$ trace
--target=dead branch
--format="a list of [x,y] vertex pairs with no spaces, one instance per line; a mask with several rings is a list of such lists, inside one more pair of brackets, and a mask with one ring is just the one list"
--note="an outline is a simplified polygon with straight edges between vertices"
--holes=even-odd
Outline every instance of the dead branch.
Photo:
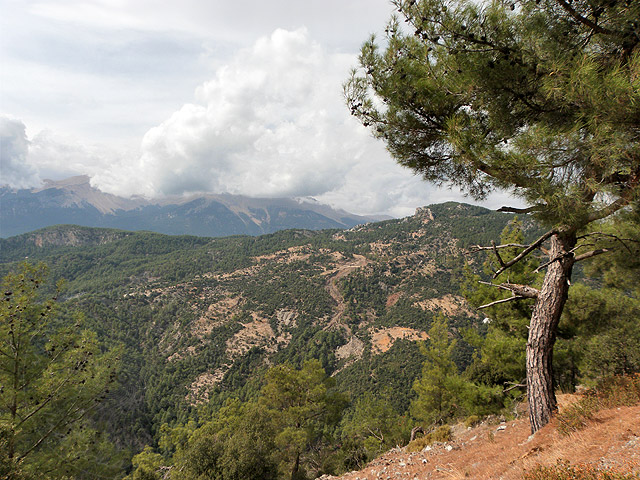
[[512,297],[508,297],[508,298],[495,301],[488,304],[482,305],[476,308],[479,310],[490,307],[495,305],[512,301],[519,300],[527,298],[527,297],[513,295]]
[[557,256],[550,260],[544,263],[537,267],[534,271],[534,273],[538,273],[539,272],[548,266],[555,262],[563,259],[569,256],[573,256],[573,251],[569,252],[567,252]]
[[540,206],[537,205],[526,208],[522,208],[503,206],[496,211],[501,212],[512,213],[527,214],[536,211],[540,209]]
[[534,270],[534,273],[537,273],[551,264],[562,259],[570,256],[574,256],[574,262],[578,262],[598,255],[612,251],[612,249],[605,249],[607,248],[598,249],[582,254],[575,256],[574,253],[577,249],[585,245],[583,245],[576,247],[570,251],[557,256],[541,265]]
[[571,5],[571,0],[556,0],[574,19],[583,24],[587,26],[593,30],[593,32],[605,35],[615,35],[618,33],[602,27],[593,21],[579,14]]
[[509,387],[503,390],[503,393],[506,393],[514,389],[519,388],[526,388],[528,384],[524,383],[519,383],[509,382],[505,382],[505,385],[511,385],[511,387]]
[[415,426],[411,431],[410,441],[413,441],[418,432],[423,434],[425,433],[423,428],[420,426]]
[[524,244],[509,243],[511,244],[504,244],[488,246],[484,246],[476,245],[471,247],[469,251],[474,252],[489,250],[509,248],[528,248],[530,245]]
[[629,246],[624,242],[640,243],[640,241],[636,239],[628,238],[621,238],[613,234],[602,232],[591,232],[577,237],[578,241],[579,240],[592,236],[599,236],[612,238],[614,240],[621,243],[626,250],[633,255],[633,252]]
[[540,291],[528,285],[508,283],[494,284],[490,282],[479,281],[479,283],[490,286],[509,291],[516,295],[521,296],[525,298],[537,298]]
[[502,258],[499,253],[496,245],[494,241],[491,241],[494,253],[496,256],[502,268],[503,266],[504,268],[505,264]]
[[383,441],[384,443],[384,437],[382,433],[378,434],[375,433],[371,428],[367,427],[367,429],[371,435],[382,443]]
[[588,252],[574,257],[574,261],[577,262],[605,253],[612,251],[613,250],[609,249],[603,248],[604,249],[599,249]]

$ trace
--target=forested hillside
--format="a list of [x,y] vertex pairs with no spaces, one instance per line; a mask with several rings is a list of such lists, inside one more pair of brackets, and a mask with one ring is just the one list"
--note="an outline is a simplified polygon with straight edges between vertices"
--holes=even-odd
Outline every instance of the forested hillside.
[[[71,475],[75,478],[176,478],[312,478],[323,473],[337,473],[359,466],[387,447],[408,442],[412,427],[445,423],[450,418],[508,411],[523,389],[506,387],[523,381],[527,305],[497,306],[481,314],[473,307],[497,298],[497,290],[477,283],[487,278],[490,260],[471,246],[488,245],[494,239],[521,241],[538,236],[538,227],[530,221],[468,205],[451,203],[420,208],[414,216],[342,230],[321,231],[291,230],[258,237],[206,238],[63,226],[50,228],[0,241],[2,276],[18,271],[23,260],[48,265],[48,277],[40,290],[43,295],[55,298],[60,325],[75,323],[81,311],[83,328],[96,333],[95,341],[117,372],[89,414],[86,429],[100,433],[101,446],[89,469],[86,451],[78,447],[77,458],[56,462],[35,452],[24,465],[23,475],[35,472],[46,461],[52,478]],[[623,366],[608,359],[605,344],[614,338],[600,317],[612,308],[601,293],[583,285],[579,299],[595,308],[588,327],[580,326],[586,315],[581,308],[569,309],[557,348],[556,362],[561,386],[570,390],[584,374],[609,366],[615,373],[637,369],[640,361],[630,352]],[[621,318],[616,328],[627,328],[626,319],[638,313],[638,303],[628,292],[615,293]],[[590,339],[602,343],[600,360],[583,361],[579,344]],[[631,329],[625,351],[632,352],[640,335]],[[54,285],[63,278],[65,283],[57,294]]]

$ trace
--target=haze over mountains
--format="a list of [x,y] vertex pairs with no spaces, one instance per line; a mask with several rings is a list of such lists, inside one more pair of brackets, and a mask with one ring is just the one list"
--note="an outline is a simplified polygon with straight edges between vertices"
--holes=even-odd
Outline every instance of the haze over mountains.
[[91,186],[89,176],[78,176],[59,181],[46,180],[41,188],[16,190],[5,186],[0,188],[0,236],[5,238],[56,224],[73,224],[91,227],[105,227],[129,230],[146,230],[167,234],[186,234],[202,236],[260,235],[291,228],[301,228],[313,230],[332,228],[350,228],[356,225],[382,219],[356,215],[308,200],[300,200],[288,198],[255,198],[224,194],[220,195],[208,194],[151,200],[141,197],[124,198],[103,192]]

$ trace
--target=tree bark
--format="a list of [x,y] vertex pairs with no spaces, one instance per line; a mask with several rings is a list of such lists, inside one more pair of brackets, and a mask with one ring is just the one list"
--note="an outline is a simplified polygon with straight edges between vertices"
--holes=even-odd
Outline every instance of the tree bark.
[[575,233],[559,232],[550,237],[551,246],[548,254],[550,259],[558,259],[548,265],[545,277],[532,313],[526,352],[527,392],[531,432],[534,433],[548,423],[557,409],[554,387],[552,360],[557,328],[568,294],[574,258],[570,251],[576,244]]
[[300,466],[300,452],[296,453],[296,457],[293,468],[292,469],[291,476],[291,480],[297,480]]

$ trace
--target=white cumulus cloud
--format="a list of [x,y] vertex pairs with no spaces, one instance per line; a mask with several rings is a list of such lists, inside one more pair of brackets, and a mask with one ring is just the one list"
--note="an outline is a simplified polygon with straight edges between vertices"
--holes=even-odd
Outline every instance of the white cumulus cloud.
[[27,159],[29,151],[29,142],[27,138],[25,125],[22,121],[8,117],[1,116],[0,119],[0,185],[7,185],[18,188],[23,188],[32,187],[40,184],[40,179],[36,168],[27,163]]
[[217,70],[215,77],[198,88],[195,103],[185,105],[160,125],[148,131],[142,142],[139,163],[140,177],[145,179],[145,193],[155,195],[197,192],[224,192],[257,196],[299,196],[320,195],[341,186],[349,170],[362,154],[362,134],[357,131],[363,127],[350,118],[342,100],[341,85],[354,61],[353,55],[327,54],[317,43],[311,42],[305,29],[287,31],[279,29],[270,36],[259,39],[252,48],[240,51],[232,61]]
[[396,216],[409,215],[418,206],[462,196],[433,188],[409,171],[397,165],[385,149],[359,122],[350,116],[342,95],[342,85],[356,61],[355,55],[331,53],[312,40],[305,28],[292,31],[277,29],[271,35],[260,38],[252,47],[240,51],[228,62],[217,70],[213,78],[197,88],[194,103],[186,104],[163,122],[147,132],[141,144],[141,154],[137,161],[95,176],[93,182],[107,191],[118,194],[142,193],[149,196],[175,195],[201,192],[228,193],[260,197],[313,197],[322,202],[361,214],[384,213]]

